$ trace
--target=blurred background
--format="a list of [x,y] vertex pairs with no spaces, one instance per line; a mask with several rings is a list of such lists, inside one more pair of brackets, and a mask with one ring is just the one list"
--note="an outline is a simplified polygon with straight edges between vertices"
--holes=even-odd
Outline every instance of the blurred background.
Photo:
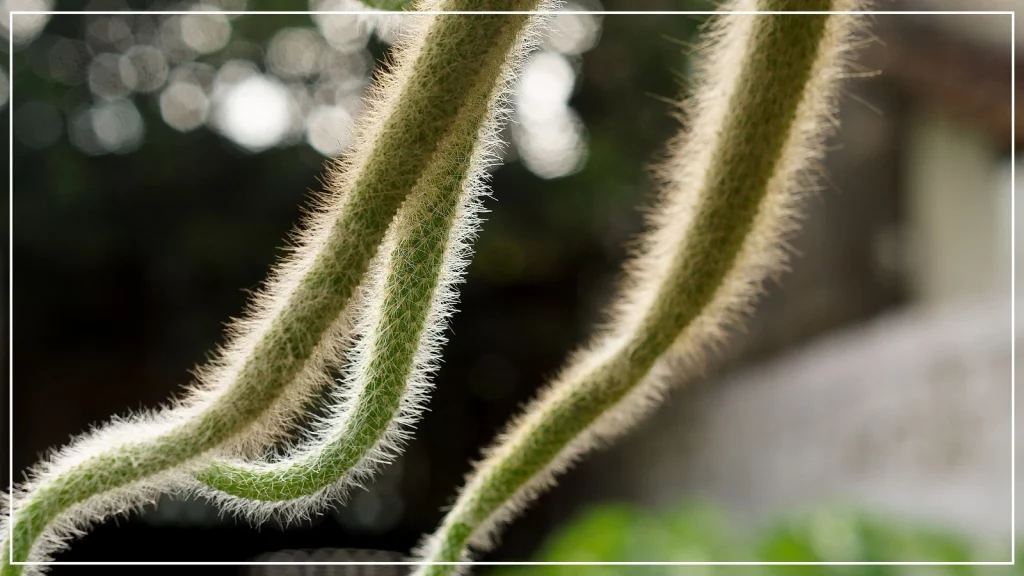
[[[770,559],[1008,560],[1011,547],[1011,332],[1011,240],[1012,100],[1010,15],[876,15],[839,111],[843,131],[829,142],[826,189],[806,204],[806,224],[792,240],[796,255],[779,285],[771,284],[755,315],[700,377],[686,376],[663,407],[613,448],[591,456],[514,522],[488,560],[735,560],[737,549],[709,544],[714,521],[741,540],[783,542],[760,550]],[[137,0],[0,0],[0,33],[13,44],[13,70],[3,54],[0,121],[13,131],[13,468],[16,480],[46,450],[116,414],[157,405],[181,387],[272,264],[328,157],[343,153],[372,73],[401,28],[401,15],[259,15],[260,10],[360,10],[355,0],[210,0],[202,3]],[[504,163],[493,171],[493,196],[425,418],[403,457],[347,503],[303,526],[251,528],[198,501],[163,500],[139,515],[97,526],[57,561],[192,561],[398,559],[437,525],[478,452],[586,336],[607,301],[651,190],[649,167],[677,127],[671,102],[684,95],[691,48],[705,15],[562,15],[553,18],[554,32],[529,59],[514,98],[516,123],[507,130]],[[570,10],[709,10],[714,2],[571,0]],[[146,10],[251,10],[244,15],[180,14],[19,15],[8,25],[9,10]],[[1019,2],[911,1],[875,5],[884,10],[1010,10]],[[948,538],[932,548],[862,528],[865,514],[889,527],[908,525]],[[195,569],[237,575],[243,568]]]

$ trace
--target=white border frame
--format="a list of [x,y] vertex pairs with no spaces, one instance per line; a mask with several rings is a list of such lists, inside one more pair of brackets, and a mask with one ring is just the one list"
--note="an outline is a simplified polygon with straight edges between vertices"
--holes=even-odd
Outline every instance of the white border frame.
[[[1011,344],[1010,367],[1010,562],[414,562],[81,562],[11,562],[11,566],[363,566],[424,566],[431,565],[456,566],[1011,566],[1015,565],[1017,548],[1016,499],[1016,423],[1015,418],[1016,392],[1016,358],[1012,351],[1016,348],[1016,234],[1014,218],[1017,186],[1017,153],[1016,138],[1012,135],[1010,141],[1011,166],[1010,171],[1010,288]],[[261,11],[229,10],[83,10],[68,11],[48,10],[10,10],[7,26],[9,63],[6,71],[10,87],[7,93],[9,121],[8,257],[8,398],[8,463],[11,486],[7,487],[9,526],[13,526],[14,438],[14,106],[14,16],[18,14],[75,14],[79,15],[178,14],[284,15],[289,14],[381,14],[380,10],[283,10]],[[734,10],[731,14],[840,14],[901,15],[958,14],[967,15],[990,14],[1010,15],[1010,126],[1016,126],[1017,113],[1016,68],[1017,63],[1016,36],[1017,13],[1012,10],[866,10],[794,11]],[[713,10],[630,10],[624,11],[558,10],[566,14],[635,15],[713,14],[724,13]],[[465,11],[423,10],[417,14],[532,14],[545,12],[534,10],[486,11]],[[12,537],[8,542],[12,558],[14,546]]]

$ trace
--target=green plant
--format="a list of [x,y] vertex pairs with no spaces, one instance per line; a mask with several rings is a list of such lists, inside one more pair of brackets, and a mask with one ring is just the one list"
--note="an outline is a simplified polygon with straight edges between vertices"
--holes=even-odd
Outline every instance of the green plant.
[[[494,130],[503,109],[506,86],[530,38],[527,15],[419,16],[388,72],[377,79],[368,110],[355,130],[356,150],[330,168],[327,192],[315,200],[314,209],[297,234],[298,242],[251,305],[246,318],[229,328],[229,342],[182,400],[165,410],[121,420],[75,441],[38,466],[15,495],[14,523],[4,527],[3,574],[21,572],[11,561],[40,561],[87,525],[152,500],[158,492],[209,491],[196,485],[193,474],[220,489],[238,485],[234,457],[247,456],[288,430],[292,414],[329,381],[325,366],[339,363],[353,318],[367,331],[377,328],[370,319],[404,281],[419,280],[420,293],[408,295],[415,303],[436,301],[430,311],[436,324],[447,314],[450,287],[462,268],[465,235],[473,230],[483,168],[495,143]],[[396,340],[384,363],[367,368],[399,371],[402,386],[387,399],[393,402],[403,397],[406,409],[393,428],[378,426],[377,434],[388,433],[384,443],[368,437],[361,453],[344,465],[365,477],[375,456],[393,450],[402,433],[397,426],[409,420],[423,386],[404,386],[406,376],[414,375],[422,381],[430,369],[437,338],[427,338],[431,345],[416,351],[419,334],[409,330],[413,341]],[[238,510],[258,516],[284,506],[294,514],[307,514],[311,506],[347,485],[336,477],[316,487],[314,498],[278,506],[243,505],[252,501],[226,500]],[[451,1],[436,7],[445,10],[529,10],[539,6],[536,0]],[[435,250],[419,254],[421,262],[406,254],[382,258],[370,266],[382,240],[396,251],[425,241]],[[408,225],[437,203],[448,204],[443,218],[426,219],[441,229]],[[423,307],[407,327],[434,337],[442,328],[437,324],[426,327]],[[349,302],[369,270],[379,290]],[[379,412],[389,422],[399,414],[384,407],[363,406],[363,413]],[[379,375],[367,372],[376,387]]]
[[[396,455],[421,410],[474,231],[487,167],[495,148],[510,82],[542,19],[522,12],[551,7],[543,0],[446,0],[420,9],[520,11],[516,14],[418,15],[386,73],[377,77],[368,108],[354,132],[355,150],[328,170],[327,190],[299,230],[291,255],[279,264],[243,319],[229,329],[228,342],[183,399],[160,411],[119,419],[51,454],[14,493],[13,522],[3,526],[2,574],[21,574],[23,561],[42,561],[93,523],[144,504],[162,492],[203,494],[228,510],[261,521],[274,512],[287,520],[316,512],[371,475],[377,465]],[[691,126],[675,143],[662,171],[663,193],[638,257],[631,263],[610,323],[488,453],[437,533],[420,548],[422,559],[442,563],[466,559],[468,545],[485,546],[498,525],[553,481],[553,476],[598,442],[610,440],[655,403],[671,358],[683,358],[686,369],[697,367],[704,348],[720,339],[722,329],[749,306],[763,278],[784,261],[780,240],[793,226],[795,200],[810,184],[801,178],[819,155],[853,17],[823,14],[721,16],[716,22],[694,97],[683,109]],[[269,444],[295,435],[295,420],[313,396],[330,386],[330,367],[343,367],[343,384],[330,390],[331,414],[295,439],[282,456],[262,456]],[[763,0],[734,6],[773,11],[851,9],[845,0]],[[452,571],[450,564],[422,568],[433,575]]]
[[[787,515],[753,531],[739,532],[718,508],[705,504],[689,503],[654,511],[641,509],[626,503],[608,503],[583,510],[546,539],[533,560],[549,562],[589,561],[598,562],[639,562],[652,559],[682,562],[975,562],[1001,560],[1005,555],[1005,546],[973,541],[962,535],[929,526],[876,515],[850,507],[830,506]],[[920,567],[891,565],[780,566],[743,567],[744,574],[772,576],[776,575],[899,576],[919,573]],[[934,568],[934,574],[970,576],[1018,574],[1020,569],[1005,567],[954,565]],[[606,566],[600,572],[609,576],[656,576],[681,573],[678,566]],[[576,575],[579,566],[550,565],[541,567],[502,569],[498,576],[516,576],[527,573],[538,576]],[[733,574],[737,566],[703,567],[707,574]]]
[[[780,240],[793,227],[794,203],[810,183],[800,181],[802,170],[821,153],[820,139],[831,109],[836,81],[843,69],[841,56],[854,19],[848,16],[821,14],[813,15],[729,16],[718,19],[693,98],[685,108],[692,127],[673,144],[673,155],[663,166],[663,195],[651,219],[652,229],[629,268],[607,326],[588,346],[577,352],[559,377],[524,411],[480,461],[439,530],[422,545],[420,557],[439,563],[466,559],[468,546],[487,548],[497,527],[553,482],[552,478],[582,454],[620,434],[655,404],[666,381],[667,361],[681,358],[687,370],[696,368],[706,347],[720,341],[724,328],[748,308],[764,277],[778,268],[784,257]],[[799,7],[819,11],[851,7],[846,2],[763,0],[756,8],[775,11]],[[425,566],[421,573],[436,575],[450,571],[445,565]]]

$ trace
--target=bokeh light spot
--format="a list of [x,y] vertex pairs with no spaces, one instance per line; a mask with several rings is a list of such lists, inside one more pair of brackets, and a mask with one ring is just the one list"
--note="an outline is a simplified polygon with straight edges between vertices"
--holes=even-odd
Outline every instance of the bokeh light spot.
[[163,86],[168,76],[168,64],[162,52],[153,46],[143,45],[136,45],[129,49],[121,65],[130,65],[135,75],[136,81],[135,90],[145,93],[157,91]]
[[49,11],[53,9],[53,0],[0,0],[0,34],[6,39],[12,39],[16,49],[27,45],[39,35],[52,16],[48,14],[18,14],[13,16],[13,34],[9,28],[12,24],[10,11],[14,10],[23,11]]
[[551,52],[538,52],[531,57],[524,68],[516,97],[520,114],[543,117],[553,113],[565,106],[572,92],[575,82],[575,73],[570,63],[561,55]]
[[168,60],[172,62],[182,62],[194,58],[196,51],[183,40],[182,21],[181,16],[176,15],[168,17],[161,22],[157,36],[157,43],[160,48]]
[[316,73],[324,46],[318,34],[311,30],[299,28],[286,28],[275,34],[270,43],[267,55],[267,63],[270,70],[279,76],[286,79],[307,77]]
[[[601,16],[596,14],[578,14],[556,13],[550,19],[550,29],[542,42],[544,49],[570,55],[579,55],[593,48],[599,40],[601,28]],[[600,4],[594,2],[597,6],[583,6],[570,1],[559,10],[562,12],[592,10],[601,10]]]
[[89,42],[97,51],[124,50],[131,46],[134,42],[132,30],[127,16],[118,16],[102,15],[90,18],[86,31],[86,36]]
[[84,153],[91,155],[98,155],[111,152],[121,154],[133,151],[143,142],[144,132],[144,121],[132,102],[127,100],[112,100],[98,103],[94,106],[81,109],[72,115],[69,125],[69,137],[72,144]]
[[325,156],[332,157],[337,155],[348,147],[351,142],[350,131],[353,119],[345,109],[337,106],[318,106],[311,111],[306,121],[306,140],[312,147]]
[[[313,19],[321,33],[329,45],[340,52],[350,52],[358,50],[366,45],[373,27],[370,19],[360,14],[312,14]],[[317,11],[337,11],[366,10],[366,6],[356,0],[319,0],[311,3],[311,9]]]
[[586,155],[586,144],[583,124],[578,115],[567,105],[575,84],[575,72],[564,56],[553,52],[542,51],[534,54],[525,65],[515,97],[515,109],[518,122],[511,129],[520,159],[527,168],[540,177],[548,179],[566,176],[582,168]]
[[[225,47],[230,39],[231,35],[231,24],[223,14],[197,14],[182,15],[180,23],[181,36],[185,44],[199,53],[206,54],[215,52]],[[217,8],[204,5],[197,5],[194,10],[201,11],[217,10]]]
[[124,56],[113,53],[104,53],[95,57],[89,66],[88,77],[90,90],[98,96],[109,99],[115,99],[127,96],[134,90],[136,79],[135,71],[130,62]]
[[202,88],[192,82],[184,81],[177,81],[172,83],[160,94],[159,103],[162,118],[171,127],[184,132],[192,130],[204,124],[207,120],[209,109],[209,101]]
[[215,126],[226,136],[244,148],[255,152],[274,146],[283,140],[290,130],[296,106],[287,88],[275,79],[260,75],[253,75],[233,84],[218,93],[215,103]]
[[584,126],[575,111],[567,107],[548,117],[544,122],[526,122],[513,126],[513,135],[516,141],[521,161],[530,171],[543,178],[549,179],[567,176],[581,169],[586,157],[586,147]]
[[127,100],[118,100],[99,104],[92,110],[91,117],[92,127],[99,143],[107,152],[124,153],[134,150],[141,144],[144,134],[144,121],[133,103]]
[[[213,90],[218,71],[208,64],[197,62],[185,62],[177,66],[169,73],[168,82],[172,83],[181,81],[193,83],[201,88],[209,95]],[[245,76],[251,75],[256,73],[255,67],[247,66],[243,68]],[[234,66],[233,62],[230,66]]]

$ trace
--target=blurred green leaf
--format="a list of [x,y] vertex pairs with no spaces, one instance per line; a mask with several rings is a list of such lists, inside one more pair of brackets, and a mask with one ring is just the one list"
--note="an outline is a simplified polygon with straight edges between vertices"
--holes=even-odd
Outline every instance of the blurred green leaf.
[[[710,505],[692,503],[654,513],[623,502],[592,507],[575,517],[543,545],[535,560],[557,562],[633,562],[650,561],[683,562],[733,561],[774,562],[967,562],[1000,561],[979,550],[998,551],[999,546],[985,546],[942,528],[874,515],[849,507],[827,507],[781,518],[754,534],[743,536],[733,532],[722,511]],[[795,576],[945,576],[1004,575],[1024,573],[1020,568],[967,566],[832,565],[828,566],[609,566],[595,567],[559,566],[524,567],[497,572],[502,576],[534,575],[557,576],[582,573],[601,576],[729,574]]]

